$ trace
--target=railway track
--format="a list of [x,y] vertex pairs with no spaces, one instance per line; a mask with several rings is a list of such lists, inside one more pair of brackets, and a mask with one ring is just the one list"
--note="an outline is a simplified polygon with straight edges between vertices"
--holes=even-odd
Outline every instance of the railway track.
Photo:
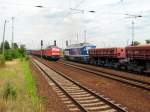
[[71,63],[63,61],[57,63],[63,64],[68,66],[73,67],[77,69],[78,69],[91,73],[95,74],[99,76],[103,76],[103,77],[115,80],[126,84],[132,85],[132,86],[140,88],[145,90],[150,91],[150,83],[148,82],[143,81],[130,78],[116,75],[110,73],[106,73],[99,70],[88,67],[85,67],[84,65],[84,67],[78,64],[79,65]]
[[[102,95],[99,94],[89,89],[68,77],[62,73],[53,68],[49,65],[47,65],[40,61],[35,59],[32,60],[34,60],[33,62],[37,68],[45,74],[57,87],[55,87],[57,92],[59,93],[64,101],[64,103],[66,103],[71,107],[70,111],[74,111],[91,112],[127,112],[126,108],[122,107],[118,104],[111,100],[109,100]],[[71,102],[72,104],[68,103]],[[69,102],[68,100],[69,98]]]

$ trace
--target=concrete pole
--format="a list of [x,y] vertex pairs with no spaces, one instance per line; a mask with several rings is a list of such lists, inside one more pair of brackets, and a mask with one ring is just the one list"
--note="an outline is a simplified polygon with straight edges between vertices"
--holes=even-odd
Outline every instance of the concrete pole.
[[12,17],[12,41],[11,44],[13,50],[14,47],[14,17]]
[[5,33],[6,23],[6,19],[4,23],[3,36],[3,40],[2,45],[3,43],[2,48],[2,53],[4,57],[5,49]]
[[135,24],[133,20],[132,22],[132,45],[134,45],[134,24]]

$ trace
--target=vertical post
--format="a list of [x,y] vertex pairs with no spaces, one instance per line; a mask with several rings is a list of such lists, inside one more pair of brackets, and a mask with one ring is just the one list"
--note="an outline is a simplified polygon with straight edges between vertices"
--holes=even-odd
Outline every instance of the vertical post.
[[66,40],[66,48],[68,45],[68,40]]
[[63,48],[63,39],[62,41],[62,50]]
[[54,40],[54,46],[56,46],[56,40]]
[[135,24],[133,20],[132,21],[132,47],[134,44],[134,24]]
[[43,53],[42,50],[43,44],[43,40],[41,40],[41,57],[41,59],[43,54],[42,53]]
[[84,43],[86,43],[86,30],[84,30]]
[[79,43],[78,36],[78,32],[77,35],[77,45]]
[[14,17],[12,17],[12,41],[11,46],[12,44],[12,50],[14,47]]
[[6,19],[4,23],[3,36],[3,40],[2,45],[3,43],[2,48],[2,53],[4,57],[5,49],[5,33],[6,23]]

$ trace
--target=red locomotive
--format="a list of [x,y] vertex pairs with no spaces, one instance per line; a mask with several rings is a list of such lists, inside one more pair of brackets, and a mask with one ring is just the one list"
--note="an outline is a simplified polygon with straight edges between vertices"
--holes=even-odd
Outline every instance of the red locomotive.
[[56,61],[60,59],[61,49],[54,45],[50,45],[52,46],[48,46],[46,49],[40,50],[33,50],[32,49],[31,54],[34,55],[41,57],[42,55],[42,57],[47,59]]

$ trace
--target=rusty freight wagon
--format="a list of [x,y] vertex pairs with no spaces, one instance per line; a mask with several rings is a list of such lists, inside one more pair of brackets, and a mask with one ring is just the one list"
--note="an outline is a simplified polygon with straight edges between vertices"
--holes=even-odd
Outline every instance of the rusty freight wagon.
[[137,46],[130,46],[126,47],[126,56],[129,61],[128,64],[127,69],[130,70],[139,72],[143,72],[150,73],[150,45],[141,45]]
[[90,59],[90,63],[96,64],[104,66],[112,67],[116,67],[115,68],[119,66],[119,62],[123,59],[124,59],[126,55],[125,54],[125,50],[124,48],[120,48],[116,47],[117,48],[102,48],[90,49],[89,52]]

